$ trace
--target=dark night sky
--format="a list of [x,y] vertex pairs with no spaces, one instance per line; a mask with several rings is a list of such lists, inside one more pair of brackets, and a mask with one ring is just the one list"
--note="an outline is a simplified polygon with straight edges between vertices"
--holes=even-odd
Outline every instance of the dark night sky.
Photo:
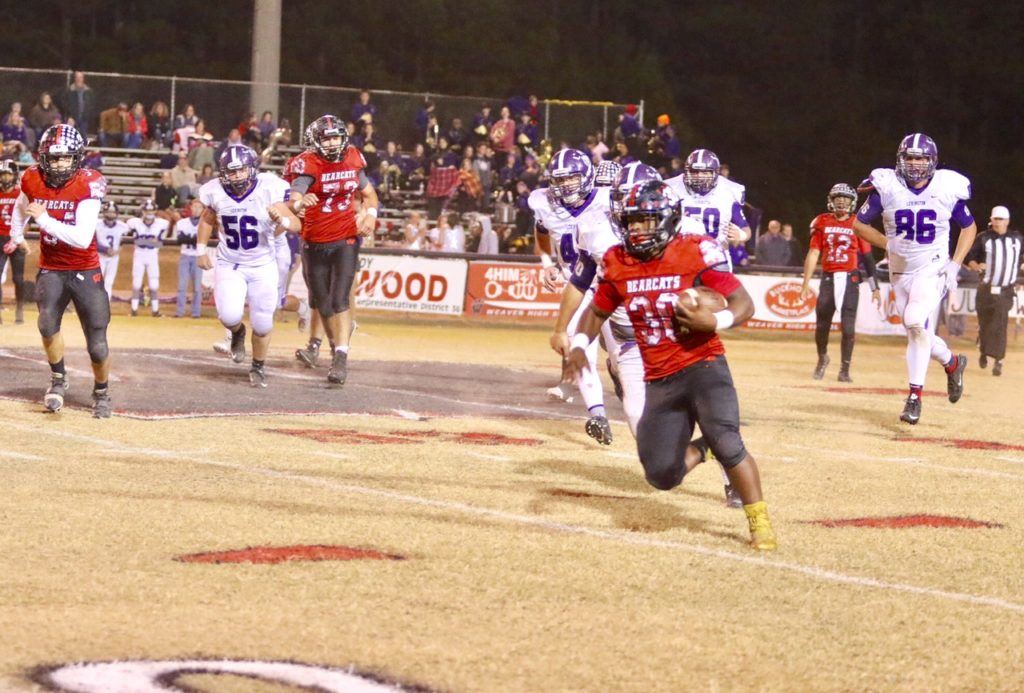
[[[974,180],[975,213],[984,220],[993,203],[1014,207],[1024,176],[1016,157],[1021,137],[1024,73],[1019,37],[1024,29],[1024,3],[930,3],[912,0],[850,3],[768,2],[712,2],[540,0],[458,2],[441,0],[363,3],[284,0],[282,80],[291,82],[498,96],[535,93],[542,97],[628,101],[645,98],[649,125],[658,113],[669,113],[682,130],[684,151],[702,145],[716,150],[748,188],[750,201],[802,228],[822,207],[826,190],[839,179],[856,184],[875,166],[892,166],[900,137],[918,129],[937,139],[943,165],[959,169]],[[250,67],[252,3],[183,0],[173,3],[80,1],[43,7],[20,3],[6,10],[8,30],[0,36],[3,65],[247,79]],[[0,94],[5,102],[32,96]]]

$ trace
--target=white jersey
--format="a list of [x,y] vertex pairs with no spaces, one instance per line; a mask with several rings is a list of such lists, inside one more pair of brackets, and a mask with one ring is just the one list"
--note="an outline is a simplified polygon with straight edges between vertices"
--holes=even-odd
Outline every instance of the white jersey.
[[[743,229],[749,225],[743,213],[743,205],[745,201],[745,186],[718,175],[715,187],[705,195],[700,195],[688,189],[684,181],[684,175],[680,174],[664,181],[681,198],[683,214],[702,223],[703,231],[696,231],[716,239],[722,246],[727,246],[728,242],[725,232],[729,222]],[[692,233],[697,228],[691,226],[689,231],[680,227],[680,233]]]
[[175,237],[180,246],[182,256],[198,256],[202,254],[197,250],[199,218],[199,216],[180,219],[175,225],[174,229],[175,233]]
[[130,232],[129,225],[119,219],[110,224],[105,220],[101,219],[96,226],[97,249],[101,256],[107,254],[108,249],[112,250],[114,255],[119,252],[123,236]]
[[929,183],[923,189],[915,190],[908,188],[893,169],[881,168],[873,170],[869,179],[874,191],[858,212],[858,220],[869,224],[881,215],[888,242],[889,268],[893,273],[914,273],[930,269],[941,270],[949,260],[950,219],[964,227],[974,221],[966,204],[971,195],[970,181],[960,173],[946,169],[937,170]]
[[220,240],[217,247],[217,259],[228,264],[244,266],[254,266],[276,262],[275,244],[274,239],[276,225],[269,217],[267,209],[274,204],[288,200],[290,192],[290,185],[273,173],[258,173],[255,187],[245,196],[238,199],[226,192],[218,179],[211,180],[200,187],[199,198],[203,205],[213,210],[218,217]]
[[578,257],[578,251],[575,245],[576,232],[582,217],[597,214],[607,214],[609,207],[609,196],[608,189],[595,187],[586,202],[576,209],[567,209],[552,199],[547,188],[540,188],[531,192],[528,198],[528,205],[535,215],[535,220],[549,235],[554,258],[564,275],[568,277]]
[[158,250],[162,245],[163,238],[169,229],[169,221],[156,216],[151,224],[146,224],[142,218],[135,217],[127,220],[127,226],[135,235],[135,250]]

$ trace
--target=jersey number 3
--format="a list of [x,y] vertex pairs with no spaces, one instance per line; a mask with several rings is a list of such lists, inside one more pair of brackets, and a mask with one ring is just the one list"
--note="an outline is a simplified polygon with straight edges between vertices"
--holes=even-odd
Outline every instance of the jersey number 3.
[[249,250],[259,245],[259,236],[257,230],[257,219],[252,216],[247,216],[222,215],[221,220],[226,244],[229,249],[234,250],[242,249]]
[[920,209],[916,211],[909,209],[900,209],[895,212],[894,218],[896,235],[903,234],[907,240],[917,242],[921,244],[930,244],[936,239],[936,227],[934,223],[937,217],[936,212],[930,209]]

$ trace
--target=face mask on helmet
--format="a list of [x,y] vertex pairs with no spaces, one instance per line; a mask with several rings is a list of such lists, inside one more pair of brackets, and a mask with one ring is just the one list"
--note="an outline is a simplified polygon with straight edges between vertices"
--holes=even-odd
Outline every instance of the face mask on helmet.
[[585,196],[583,192],[583,177],[579,174],[574,174],[566,176],[554,177],[551,180],[550,185],[556,196],[563,204],[574,207],[581,203]]
[[5,190],[9,190],[13,188],[16,181],[16,175],[7,169],[0,169],[0,189]]
[[631,256],[643,261],[658,257],[676,234],[680,218],[680,211],[677,199],[663,183],[655,181],[635,186],[622,201],[620,211],[616,216],[624,247]]
[[118,216],[118,211],[115,205],[111,204],[104,204],[102,211],[102,215],[104,220],[111,223],[117,220]]
[[847,215],[851,213],[855,206],[855,200],[843,194],[834,194],[829,197],[828,204],[829,211],[838,215]]
[[310,126],[310,139],[313,146],[320,155],[326,159],[333,162],[340,161],[349,143],[349,137],[348,132],[343,123],[334,116],[323,116]]
[[231,146],[221,156],[218,167],[219,178],[223,188],[230,194],[237,198],[246,195],[255,184],[257,174],[255,153],[243,146]]
[[909,152],[899,154],[897,167],[900,174],[905,180],[911,183],[919,183],[928,180],[933,176],[936,166],[936,162],[933,157],[922,155],[915,155]]
[[76,129],[67,125],[62,124],[52,126],[45,131],[39,142],[39,168],[46,185],[53,188],[61,187],[71,179],[81,166],[85,143]]

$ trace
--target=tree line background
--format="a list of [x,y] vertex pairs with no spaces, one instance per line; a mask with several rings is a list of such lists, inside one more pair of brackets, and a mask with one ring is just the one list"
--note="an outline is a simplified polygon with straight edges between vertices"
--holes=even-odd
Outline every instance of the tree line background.
[[[1024,106],[1024,62],[1019,37],[1024,26],[1024,3],[930,2],[915,0],[816,3],[722,0],[703,2],[580,0],[408,0],[370,3],[284,0],[281,79],[288,82],[503,97],[536,92],[539,97],[646,102],[646,124],[651,127],[657,114],[670,113],[685,152],[700,145],[712,148],[732,167],[733,177],[747,185],[749,199],[769,216],[791,221],[799,233],[823,207],[826,190],[837,180],[857,184],[874,166],[892,166],[898,141],[906,132],[925,131],[939,143],[941,164],[964,172],[974,181],[975,215],[984,220],[993,204],[1007,204],[1013,214],[1024,171],[1017,160]],[[74,3],[15,3],[6,9],[0,44],[3,65],[234,79],[250,78],[252,5],[250,0],[151,2],[140,0],[78,0]]]

